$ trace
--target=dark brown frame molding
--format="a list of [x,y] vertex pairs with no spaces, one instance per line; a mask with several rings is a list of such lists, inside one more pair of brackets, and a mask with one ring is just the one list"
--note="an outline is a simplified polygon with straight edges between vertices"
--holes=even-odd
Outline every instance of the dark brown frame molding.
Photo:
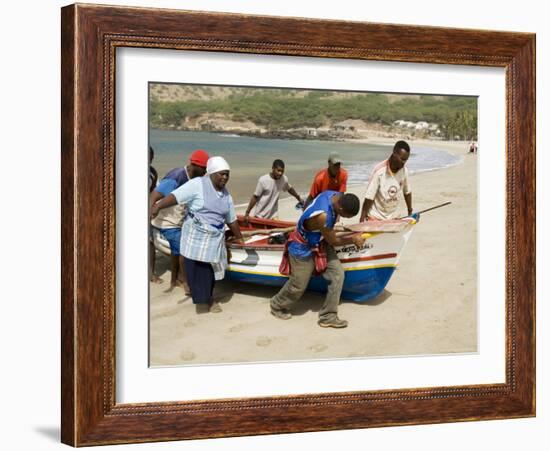
[[[535,34],[226,14],[76,4],[62,8],[62,378],[62,442],[76,446],[356,428],[396,425],[527,417],[535,415]],[[506,382],[502,384],[461,386],[287,396],[117,405],[115,398],[115,101],[115,50],[121,46],[221,52],[287,55],[500,67],[506,68]]]

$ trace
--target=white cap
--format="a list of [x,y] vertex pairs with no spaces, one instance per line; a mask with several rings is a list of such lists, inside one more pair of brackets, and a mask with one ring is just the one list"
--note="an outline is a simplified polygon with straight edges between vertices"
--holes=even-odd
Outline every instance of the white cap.
[[335,151],[331,151],[333,152],[330,152],[328,161],[333,164],[343,163],[341,157],[339,153]]
[[212,174],[218,172],[228,170],[230,170],[230,166],[224,158],[220,156],[216,156],[209,158],[207,162],[207,172],[208,174]]

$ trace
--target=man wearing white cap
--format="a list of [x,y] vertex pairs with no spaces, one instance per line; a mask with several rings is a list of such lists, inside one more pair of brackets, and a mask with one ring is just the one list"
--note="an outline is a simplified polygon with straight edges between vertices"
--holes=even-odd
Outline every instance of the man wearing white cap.
[[238,223],[231,195],[225,188],[230,176],[230,167],[226,160],[219,156],[209,158],[207,165],[207,172],[205,176],[192,179],[154,205],[151,209],[152,217],[156,216],[159,210],[176,204],[188,206],[188,214],[182,226],[181,250],[184,260],[193,303],[207,305],[210,312],[218,312],[222,310],[219,304],[213,302],[212,295],[215,281],[223,278],[227,262],[224,228],[226,223],[238,241],[242,241],[242,237]]

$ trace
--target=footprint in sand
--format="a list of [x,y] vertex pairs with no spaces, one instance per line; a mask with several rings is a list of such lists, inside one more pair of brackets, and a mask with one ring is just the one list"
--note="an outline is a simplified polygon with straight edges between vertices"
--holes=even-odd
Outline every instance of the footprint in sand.
[[196,325],[196,324],[192,319],[188,319],[190,320],[185,321],[183,325],[186,327],[192,327]]
[[229,330],[229,332],[234,333],[240,332],[240,331],[244,330],[246,326],[243,324],[238,324],[234,326],[232,326]]
[[261,347],[265,347],[269,346],[272,342],[272,339],[268,337],[264,336],[260,336],[256,341],[256,345]]
[[447,198],[455,198],[461,196],[461,194],[456,192],[442,192],[441,191],[440,196]]
[[195,359],[196,357],[195,353],[194,353],[191,351],[184,351],[180,353],[180,358],[184,361],[190,361]]
[[310,346],[308,349],[316,353],[318,353],[328,349],[328,346],[327,346],[323,344],[317,344]]

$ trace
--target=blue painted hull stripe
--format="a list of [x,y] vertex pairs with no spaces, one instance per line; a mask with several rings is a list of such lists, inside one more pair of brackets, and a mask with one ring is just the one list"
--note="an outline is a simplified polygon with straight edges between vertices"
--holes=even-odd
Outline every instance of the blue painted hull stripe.
[[[358,302],[364,302],[373,299],[383,292],[395,269],[395,266],[384,266],[360,270],[346,271],[344,284],[342,294],[342,299]],[[264,285],[276,287],[281,287],[288,279],[288,277],[235,271],[228,271],[227,275],[229,279],[234,281]],[[326,292],[327,286],[327,282],[321,277],[317,276],[312,278],[308,286],[308,290],[319,292]]]

